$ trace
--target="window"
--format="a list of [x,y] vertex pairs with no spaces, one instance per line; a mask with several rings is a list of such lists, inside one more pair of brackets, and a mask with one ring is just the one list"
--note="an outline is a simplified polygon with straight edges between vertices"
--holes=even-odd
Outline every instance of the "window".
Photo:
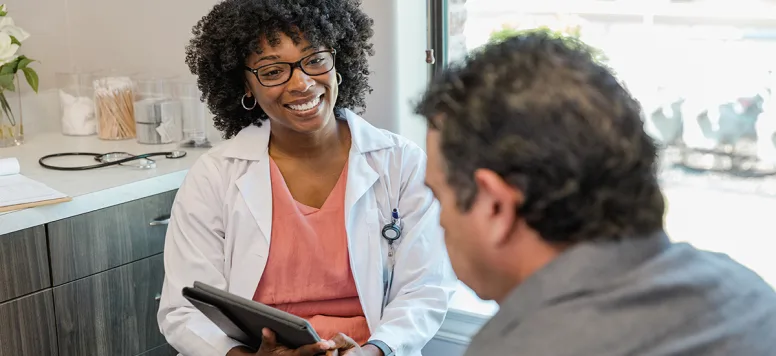
[[[444,29],[444,33],[431,33],[432,45],[444,44],[444,54],[435,57],[456,60],[495,37],[516,30],[543,27],[577,36],[602,52],[617,75],[642,103],[645,127],[661,145],[661,182],[667,204],[666,229],[674,240],[690,242],[699,248],[726,253],[755,271],[776,286],[776,263],[770,262],[774,252],[770,246],[776,235],[776,109],[772,91],[776,66],[776,0],[711,1],[671,0],[430,0],[437,5],[430,6],[433,29]],[[437,18],[432,15],[435,9],[445,11]]]

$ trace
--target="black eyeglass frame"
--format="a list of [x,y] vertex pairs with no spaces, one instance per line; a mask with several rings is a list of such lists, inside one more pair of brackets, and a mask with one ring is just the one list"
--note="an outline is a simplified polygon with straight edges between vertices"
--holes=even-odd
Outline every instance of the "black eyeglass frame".
[[[296,68],[298,68],[304,73],[309,76],[317,76],[325,74],[333,70],[336,66],[336,49],[330,49],[318,51],[306,56],[295,62],[276,62],[269,64],[263,65],[255,69],[247,66],[244,67],[249,72],[253,73],[259,83],[265,87],[274,87],[282,85],[288,82],[293,77],[293,73]],[[259,71],[263,68],[271,66],[279,65],[284,64],[290,65],[291,69],[287,79],[280,83],[272,85],[267,85],[263,83],[259,77]],[[333,62],[331,68],[322,73],[312,74],[308,73],[302,65],[303,61],[321,53],[331,53]]]

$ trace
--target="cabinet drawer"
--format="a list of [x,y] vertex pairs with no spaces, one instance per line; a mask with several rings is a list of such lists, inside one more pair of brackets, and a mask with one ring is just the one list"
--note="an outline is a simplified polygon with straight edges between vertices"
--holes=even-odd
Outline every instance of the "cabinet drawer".
[[121,356],[134,356],[166,344],[166,340],[160,332],[156,318],[159,303],[154,299],[161,291],[164,273],[163,266],[163,256],[159,254],[155,256],[53,288],[60,356],[102,355]]
[[46,233],[44,225],[31,228],[0,236],[0,303],[14,298],[41,290],[50,286],[49,267],[47,253]]
[[0,304],[0,346],[0,356],[37,355],[57,355],[56,331],[55,326],[55,315],[53,306],[51,290],[46,290],[15,300]]
[[176,191],[172,191],[50,223],[48,226],[49,240],[51,254],[52,280],[55,286],[162,252],[166,230],[165,216],[169,216]]
[[177,356],[178,352],[168,344],[165,344],[165,345],[158,347],[143,353],[137,356]]

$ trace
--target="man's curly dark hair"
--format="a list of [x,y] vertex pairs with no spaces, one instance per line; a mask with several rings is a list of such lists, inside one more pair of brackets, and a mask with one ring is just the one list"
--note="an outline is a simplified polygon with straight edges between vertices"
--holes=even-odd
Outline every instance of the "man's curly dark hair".
[[553,36],[542,30],[523,34],[473,52],[463,63],[452,65],[435,78],[416,108],[416,112],[428,118],[430,129],[440,131],[441,151],[445,161],[447,180],[456,191],[459,207],[465,211],[469,209],[477,192],[474,171],[482,168],[492,170],[526,195],[517,213],[548,242],[562,243],[641,236],[660,230],[663,226],[664,203],[657,179],[657,149],[653,140],[644,130],[638,103],[603,65],[596,62],[589,48],[578,40]]
[[197,76],[198,86],[202,93],[202,98],[215,116],[215,125],[223,134],[225,138],[230,138],[251,124],[261,126],[262,121],[268,118],[266,113],[259,107],[249,111],[242,107],[241,100],[245,90],[245,59],[251,52],[258,51],[261,39],[265,37],[272,46],[278,44],[280,33],[285,34],[298,43],[302,36],[314,46],[327,46],[336,50],[336,70],[342,77],[336,104],[337,109],[347,108],[361,113],[365,107],[365,96],[372,91],[368,81],[368,57],[374,54],[371,41],[373,20],[360,10],[360,0],[225,0],[218,4],[194,26],[192,32],[194,36],[186,48],[186,62],[191,72]]

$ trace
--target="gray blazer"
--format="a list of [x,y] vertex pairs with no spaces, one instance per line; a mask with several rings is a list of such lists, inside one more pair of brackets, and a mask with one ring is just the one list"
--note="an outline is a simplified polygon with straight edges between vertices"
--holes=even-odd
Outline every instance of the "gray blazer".
[[472,341],[466,355],[567,356],[615,356],[628,355],[671,356],[687,355],[762,356],[776,355],[776,295],[774,289],[753,272],[737,263],[725,255],[698,250],[685,243],[671,243],[665,233],[661,232],[641,239],[627,239],[619,242],[585,243],[572,248],[516,288],[501,305],[500,310]]

